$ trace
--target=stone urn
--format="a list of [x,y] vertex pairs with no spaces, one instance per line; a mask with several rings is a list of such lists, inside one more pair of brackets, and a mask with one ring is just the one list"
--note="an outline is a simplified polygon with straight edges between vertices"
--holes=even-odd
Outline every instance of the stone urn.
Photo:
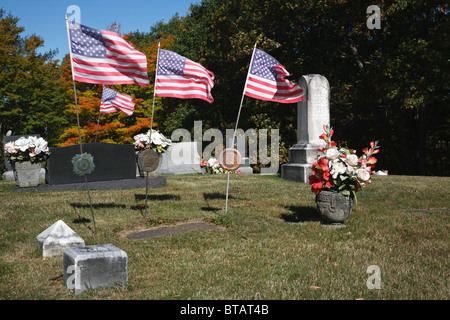
[[348,219],[356,203],[353,193],[348,196],[344,195],[341,193],[328,190],[321,190],[316,196],[316,205],[324,226],[336,228],[345,228],[344,221]]
[[14,175],[17,187],[34,187],[39,185],[40,172],[41,166],[42,168],[42,163],[32,163],[29,161],[25,161],[21,162],[13,162]]

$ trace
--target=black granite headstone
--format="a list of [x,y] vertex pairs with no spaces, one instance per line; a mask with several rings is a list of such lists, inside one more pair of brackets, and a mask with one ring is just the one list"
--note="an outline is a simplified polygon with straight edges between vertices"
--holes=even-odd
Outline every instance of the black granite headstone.
[[[88,153],[92,155],[95,167],[94,171],[86,176],[89,182],[131,179],[136,179],[136,164],[135,147],[131,144],[124,145],[104,143],[82,143],[83,153]],[[73,168],[72,159],[75,155],[80,154],[80,145],[50,148],[50,156],[47,162],[47,184],[52,185],[78,183],[84,182],[85,178],[74,173]]]

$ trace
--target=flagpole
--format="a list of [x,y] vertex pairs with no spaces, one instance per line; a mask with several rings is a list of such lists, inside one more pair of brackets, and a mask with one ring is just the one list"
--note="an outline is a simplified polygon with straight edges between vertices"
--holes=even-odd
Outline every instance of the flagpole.
[[70,58],[72,73],[74,96],[76,108],[77,120],[78,130],[80,149],[80,154],[82,154],[83,153],[82,144],[79,115],[77,97],[76,87],[74,77],[74,70],[72,60],[72,52],[70,40],[69,28],[68,24],[67,13],[65,16],[66,25],[68,40]]
[[151,143],[151,138],[153,121],[154,109],[155,104],[155,100],[156,92],[155,94],[156,88],[156,83],[158,74],[159,58],[160,42],[158,42],[157,60],[155,74],[155,81],[153,98],[152,107],[151,123],[150,130],[150,145]]
[[[101,107],[100,105],[99,112],[97,123],[96,131],[95,140],[95,144],[97,141],[98,131],[100,119],[101,113]],[[102,85],[102,93],[104,89],[104,85]]]
[[[75,103],[76,107],[77,121],[79,140],[80,150],[80,154],[83,154],[82,142],[81,135],[80,122],[78,106],[76,88],[76,86],[74,78],[74,71],[72,57],[72,52],[70,40],[70,36],[68,23],[67,14],[66,13],[65,17],[69,48],[70,60],[71,65],[72,75],[74,94]],[[87,177],[85,174],[85,184],[88,194],[89,201],[90,205],[91,214],[93,219],[94,229],[94,233],[96,233],[96,226],[92,203],[91,199],[90,192],[88,185]]]
[[238,124],[242,107],[243,101],[245,96],[245,92],[248,81],[249,75],[250,74],[249,72],[251,68],[254,56],[255,51],[257,44],[257,42],[255,42],[255,43],[251,59],[249,67],[247,74],[243,92],[241,100],[237,118],[235,126],[232,143],[234,144],[234,140],[238,126]]
[[98,130],[99,126],[100,118],[101,113],[99,109],[99,113],[98,117],[96,130],[95,141],[94,140],[95,144],[97,142]]
[[[255,50],[257,45],[257,41],[256,40],[254,47],[249,67],[247,74],[243,92],[241,99],[240,105],[234,131],[233,133],[233,137],[231,142],[233,147],[234,147],[234,142],[236,135],[239,120],[243,102],[245,96],[245,92],[249,76],[249,72],[252,66]],[[228,171],[227,174],[227,180],[226,199],[225,210],[225,214],[227,214],[228,204],[229,193],[229,189],[230,171]]]
[[[151,147],[151,141],[153,121],[154,114],[155,98],[155,93],[157,77],[158,73],[159,57],[160,42],[158,42],[157,60],[155,74],[155,79],[154,90],[152,106],[151,122],[150,127],[149,144]],[[145,205],[145,211],[144,215],[145,217],[147,213],[148,193],[148,172],[146,172],[146,186]]]

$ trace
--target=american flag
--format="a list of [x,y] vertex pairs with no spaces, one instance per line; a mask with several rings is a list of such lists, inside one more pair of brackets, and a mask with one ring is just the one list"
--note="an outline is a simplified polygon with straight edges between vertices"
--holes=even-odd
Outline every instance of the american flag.
[[170,97],[186,99],[193,98],[203,99],[210,103],[214,102],[211,93],[211,89],[213,88],[214,74],[198,63],[192,61],[172,51],[160,49],[158,55],[158,66],[155,87],[155,96],[164,97]]
[[145,55],[132,47],[131,45],[114,32],[95,29],[78,24],[73,23],[69,29],[69,44],[71,52],[72,67],[74,80],[81,82],[100,84],[131,84],[135,83],[141,86],[145,86],[149,85],[149,81],[147,71],[147,60]]
[[118,111],[122,111],[129,116],[133,115],[134,109],[135,104],[132,97],[118,92],[110,88],[104,87],[102,95],[100,109],[100,113],[112,113]]
[[288,71],[274,58],[265,52],[255,48],[253,54],[252,64],[250,67],[248,78],[245,89],[244,94],[257,99],[285,103],[294,103],[303,100],[305,96],[303,89],[296,84],[283,78],[290,75]]

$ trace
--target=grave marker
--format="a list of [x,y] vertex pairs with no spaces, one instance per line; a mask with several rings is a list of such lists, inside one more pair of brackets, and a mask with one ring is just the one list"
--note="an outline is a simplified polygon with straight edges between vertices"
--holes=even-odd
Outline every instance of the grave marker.
[[125,252],[111,244],[101,244],[103,245],[82,246],[69,248],[64,251],[63,258],[63,279],[68,288],[73,290],[76,295],[80,294],[88,289],[105,288],[120,284],[126,284],[128,279],[127,267],[128,263],[128,258]]
[[298,129],[297,138],[297,142],[289,151],[289,163],[281,166],[281,176],[282,178],[299,182],[308,182],[312,172],[311,168],[312,164],[316,161],[318,153],[317,149],[325,146],[325,142],[318,137],[323,133],[323,125],[330,125],[330,87],[327,79],[320,75],[313,74],[302,76],[298,84],[305,90],[306,98],[297,103],[297,123]]
[[44,258],[50,258],[61,257],[65,249],[76,246],[85,246],[85,241],[68,226],[61,220],[59,220],[52,225],[36,237],[35,241],[37,246],[42,249]]

